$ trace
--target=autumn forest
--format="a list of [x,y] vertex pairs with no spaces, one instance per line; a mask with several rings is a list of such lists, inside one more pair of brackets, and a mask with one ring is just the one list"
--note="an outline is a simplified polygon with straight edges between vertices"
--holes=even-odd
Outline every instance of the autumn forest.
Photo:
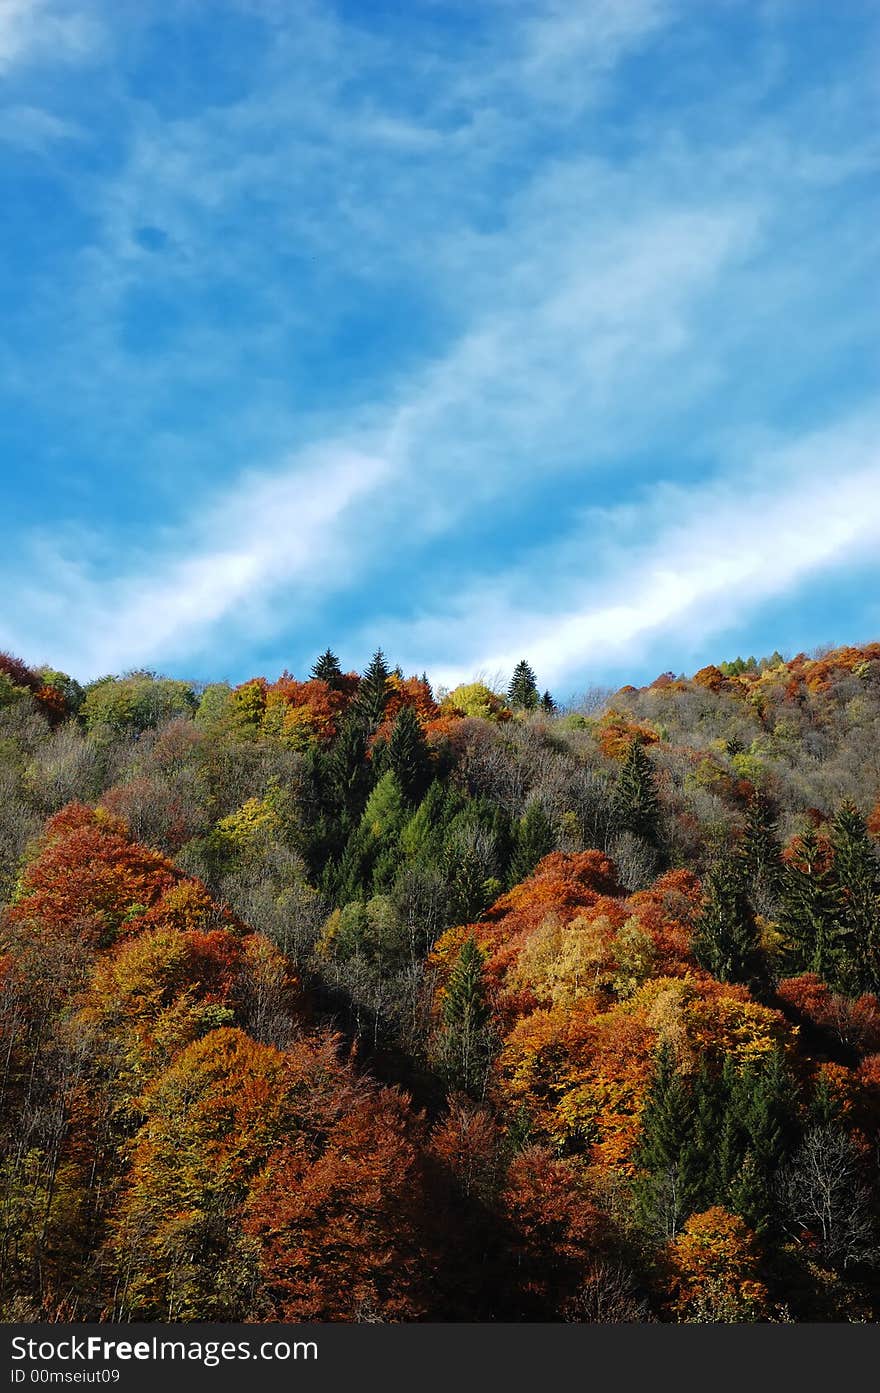
[[787,657],[742,658],[558,705],[524,658],[505,682],[438,690],[377,652],[363,673],[348,672],[329,648],[305,675],[203,685],[138,671],[89,682],[0,654],[0,1320],[76,1321],[862,1322],[880,1320],[880,643]]

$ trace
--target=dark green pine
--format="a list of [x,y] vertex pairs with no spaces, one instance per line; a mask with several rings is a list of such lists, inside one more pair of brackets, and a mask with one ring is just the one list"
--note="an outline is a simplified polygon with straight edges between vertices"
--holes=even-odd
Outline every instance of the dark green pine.
[[834,850],[833,874],[840,927],[838,947],[841,956],[840,975],[845,984],[853,991],[877,991],[880,986],[880,864],[865,820],[851,801],[847,800],[839,808],[833,822],[831,839]]
[[381,723],[390,694],[388,682],[390,671],[385,661],[383,652],[380,647],[373,656],[359,683],[356,702],[358,713],[370,728],[374,729]]
[[388,741],[385,763],[395,774],[406,802],[411,805],[418,803],[430,784],[432,776],[432,762],[421,724],[415,710],[410,706],[403,706],[397,716]]
[[512,709],[529,710],[535,710],[539,703],[539,694],[534,671],[526,660],[522,658],[515,667],[508,689],[508,703]]
[[329,647],[316,661],[311,670],[310,675],[313,680],[320,680],[325,682],[332,688],[336,689],[340,684],[343,674],[337,657]]
[[693,947],[698,962],[721,981],[748,983],[756,980],[760,969],[759,934],[754,914],[746,896],[740,871],[733,859],[729,857],[714,863],[704,880],[704,899]]
[[629,744],[618,775],[615,797],[618,824],[621,829],[630,831],[652,842],[656,842],[659,820],[659,802],[651,763],[640,740],[634,738]]

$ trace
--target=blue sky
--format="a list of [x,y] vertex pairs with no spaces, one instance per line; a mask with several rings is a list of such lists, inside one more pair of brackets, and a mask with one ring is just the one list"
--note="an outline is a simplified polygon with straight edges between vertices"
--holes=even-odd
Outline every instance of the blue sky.
[[393,659],[442,683],[506,673],[523,653],[561,696],[591,683],[639,681],[725,657],[880,637],[880,415],[878,343],[880,320],[880,11],[873,0],[468,0],[343,0],[335,5],[294,0],[0,0],[0,441],[5,544],[0,553],[0,646],[88,677],[141,665],[204,680],[304,670],[327,643],[357,667],[380,642]]

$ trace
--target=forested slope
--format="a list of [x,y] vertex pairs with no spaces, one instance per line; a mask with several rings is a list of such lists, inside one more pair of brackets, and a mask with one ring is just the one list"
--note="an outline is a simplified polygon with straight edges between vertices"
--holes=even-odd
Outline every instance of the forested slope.
[[880,644],[791,658],[743,659],[557,708],[523,661],[503,694],[476,682],[446,694],[388,667],[380,651],[363,674],[345,673],[328,649],[307,678],[198,686],[139,672],[89,683],[0,654],[0,1313],[4,1319],[864,1321],[880,1318]]

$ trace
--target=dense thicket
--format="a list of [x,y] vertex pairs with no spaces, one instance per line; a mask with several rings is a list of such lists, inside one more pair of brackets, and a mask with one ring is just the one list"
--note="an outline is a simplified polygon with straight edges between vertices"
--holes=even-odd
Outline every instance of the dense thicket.
[[88,683],[0,654],[0,1163],[0,1312],[5,1319],[486,1320],[866,1320],[880,1317],[880,644],[797,657],[739,660],[559,708],[523,658],[502,694],[477,681],[445,694],[391,667],[380,649],[363,674],[345,673],[329,648],[306,678],[199,686],[141,671]]

